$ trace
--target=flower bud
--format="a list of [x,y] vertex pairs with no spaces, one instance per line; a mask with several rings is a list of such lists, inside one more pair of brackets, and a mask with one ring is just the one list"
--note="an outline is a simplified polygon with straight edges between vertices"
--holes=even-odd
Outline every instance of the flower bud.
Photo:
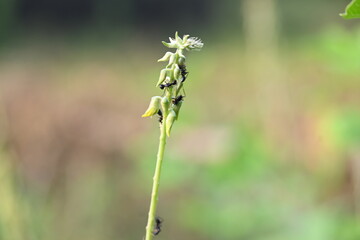
[[143,113],[142,117],[147,117],[155,115],[159,111],[160,107],[161,97],[159,96],[156,96],[152,97],[148,108],[144,114]]
[[161,106],[163,110],[164,114],[165,115],[166,115],[170,105],[170,103],[167,97],[166,96],[162,98],[161,101]]
[[183,101],[179,101],[176,105],[175,103],[172,108],[176,114],[176,120],[178,120],[180,109],[182,105]]
[[181,76],[181,71],[178,65],[179,64],[175,64],[174,74],[174,78],[177,80],[180,80]]
[[184,55],[180,55],[178,59],[178,64],[181,65],[185,65],[185,59],[186,59]]
[[186,44],[187,41],[189,37],[189,35],[185,35],[184,34],[182,43],[185,44]]
[[175,54],[171,52],[167,52],[162,58],[157,61],[159,62],[168,61],[171,56]]
[[166,118],[166,133],[169,138],[172,126],[176,119],[176,114],[174,110],[171,110]]
[[158,82],[156,85],[157,88],[164,80],[165,80],[167,75],[168,75],[169,71],[171,71],[171,69],[168,69],[166,68],[161,70]]
[[164,41],[162,41],[163,45],[169,48],[177,48],[177,44],[178,45],[176,41],[176,40],[169,38],[170,42],[171,43],[168,43]]
[[181,43],[182,41],[182,40],[179,36],[177,30],[175,33],[175,38],[178,43]]
[[169,59],[169,64],[168,62],[167,68],[171,67],[175,62],[176,58],[176,55],[174,54],[172,54]]

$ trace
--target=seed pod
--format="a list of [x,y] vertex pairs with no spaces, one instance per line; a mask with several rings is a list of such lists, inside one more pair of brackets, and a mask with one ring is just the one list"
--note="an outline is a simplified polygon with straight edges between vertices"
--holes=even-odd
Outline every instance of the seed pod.
[[157,114],[160,108],[161,97],[159,96],[156,96],[152,97],[148,108],[144,114],[143,113],[142,117],[149,117],[154,115]]
[[166,119],[166,133],[169,138],[170,134],[172,126],[176,119],[176,114],[174,110],[170,110],[170,111]]

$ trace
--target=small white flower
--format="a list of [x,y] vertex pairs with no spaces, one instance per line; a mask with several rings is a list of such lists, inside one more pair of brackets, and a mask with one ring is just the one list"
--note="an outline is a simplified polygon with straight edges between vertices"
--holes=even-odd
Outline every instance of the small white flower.
[[182,39],[179,37],[177,31],[175,34],[175,38],[169,38],[170,42],[169,43],[163,42],[163,44],[167,47],[172,48],[185,49],[189,51],[194,50],[200,50],[203,46],[204,45],[200,39],[196,37],[189,37],[189,35],[184,35],[183,39]]
[[187,39],[186,43],[184,43],[184,48],[189,51],[192,50],[200,50],[203,46],[204,45],[201,40],[202,39],[200,39],[196,37],[191,37]]

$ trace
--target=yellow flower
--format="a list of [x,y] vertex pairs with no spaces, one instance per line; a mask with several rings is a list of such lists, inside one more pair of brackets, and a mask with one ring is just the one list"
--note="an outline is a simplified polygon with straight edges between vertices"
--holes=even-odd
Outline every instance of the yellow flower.
[[148,109],[146,111],[142,116],[143,117],[149,117],[154,115],[157,114],[160,108],[161,99],[163,99],[159,96],[154,96],[153,98],[152,96]]

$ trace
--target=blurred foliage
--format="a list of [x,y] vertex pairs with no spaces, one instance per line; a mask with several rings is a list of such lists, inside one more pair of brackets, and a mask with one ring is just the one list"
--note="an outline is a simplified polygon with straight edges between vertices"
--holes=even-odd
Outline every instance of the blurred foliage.
[[313,54],[317,54],[321,61],[327,62],[329,64],[329,68],[336,73],[343,75],[357,75],[360,71],[358,65],[360,58],[359,54],[356,54],[360,51],[360,47],[358,43],[360,39],[360,29],[355,29],[357,30],[351,32],[346,30],[339,27],[333,27],[317,37],[316,42],[311,44],[316,44],[320,51],[312,52]]
[[11,31],[12,33],[11,28],[15,27],[15,20],[16,16],[15,15],[16,5],[16,1],[10,0],[4,0],[0,1],[0,44],[2,44],[2,40],[6,38],[9,34]]
[[356,0],[352,0],[350,4],[349,3],[345,10],[345,13],[341,14],[340,15],[346,19],[356,18],[360,18],[360,1]]
[[[236,240],[285,240],[289,239],[330,240],[360,240],[359,151],[360,138],[359,83],[359,31],[356,25],[342,19],[337,14],[343,2],[285,0],[277,2],[281,34],[275,57],[268,55],[266,64],[252,52],[248,53],[242,36],[241,5],[230,1],[203,1],[189,2],[179,14],[170,17],[164,10],[179,2],[120,1],[92,1],[88,3],[78,0],[54,4],[54,1],[1,1],[0,12],[2,35],[13,41],[4,42],[0,58],[1,102],[6,111],[0,118],[3,139],[0,161],[0,240],[84,239],[93,240],[142,239],[147,215],[158,134],[157,118],[144,122],[140,117],[155,89],[153,85],[161,65],[156,62],[163,50],[160,40],[177,30],[202,36],[205,43],[204,51],[189,58],[189,75],[181,118],[168,142],[161,185],[159,214],[164,220],[163,229],[157,239]],[[52,13],[79,5],[82,11],[66,11],[69,15],[67,28],[62,15]],[[51,27],[39,35],[36,17]],[[280,70],[276,78],[270,70],[277,66]],[[97,5],[94,13],[84,6]],[[203,11],[198,18],[194,15],[199,7]],[[160,24],[168,16],[169,26]],[[76,26],[82,30],[72,32],[71,28]],[[95,20],[83,12],[90,11]],[[8,32],[19,32],[13,36]]]

